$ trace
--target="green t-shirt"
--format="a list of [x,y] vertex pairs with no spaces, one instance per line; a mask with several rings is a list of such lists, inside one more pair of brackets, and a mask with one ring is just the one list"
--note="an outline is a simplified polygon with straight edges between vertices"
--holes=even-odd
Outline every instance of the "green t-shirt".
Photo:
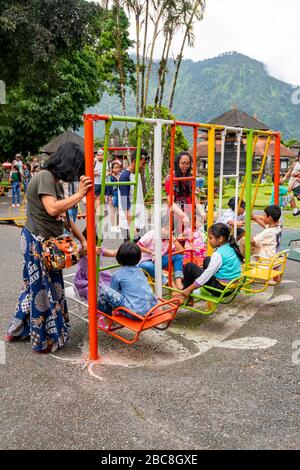
[[[279,206],[282,207],[283,203],[283,196],[285,196],[288,192],[288,188],[285,187],[281,185],[279,185]],[[270,205],[274,205],[274,186],[271,194]]]
[[21,180],[18,172],[16,171],[12,171],[11,174],[11,178],[12,182],[20,182]]
[[36,235],[39,235],[46,238],[53,237],[57,237],[63,234],[64,228],[64,223],[61,217],[54,217],[48,214],[42,202],[41,197],[43,195],[50,195],[59,200],[64,199],[64,192],[61,183],[57,182],[56,181],[52,173],[47,170],[43,170],[33,176],[28,185],[26,194],[27,198],[27,218],[25,226],[28,230]]

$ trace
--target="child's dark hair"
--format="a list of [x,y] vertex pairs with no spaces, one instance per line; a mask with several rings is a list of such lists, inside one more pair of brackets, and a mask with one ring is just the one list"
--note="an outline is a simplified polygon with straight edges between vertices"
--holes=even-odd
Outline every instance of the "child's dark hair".
[[113,161],[111,167],[113,170],[116,165],[120,166],[120,161]]
[[[235,209],[235,198],[234,196],[229,199],[228,204],[229,208],[234,211]],[[241,208],[245,209],[246,205],[245,201],[242,200],[240,204],[240,208]]]
[[[275,175],[273,175],[272,177],[272,181],[274,184],[275,180]],[[280,178],[284,176],[281,172],[280,174]]]
[[226,224],[220,223],[215,223],[209,228],[209,232],[216,238],[223,237],[226,243],[227,242],[231,246],[241,261],[243,261],[243,257],[236,242],[235,238],[231,234],[230,230]]
[[116,259],[119,264],[123,266],[134,266],[138,264],[141,258],[141,252],[140,248],[136,243],[129,241],[128,241],[121,244],[117,252]]
[[265,208],[264,211],[267,216],[272,218],[274,222],[280,221],[279,220],[281,216],[281,208],[277,205],[270,205]]
[[[140,155],[140,159],[144,159],[148,161],[149,159],[148,153],[146,149],[141,148]],[[131,157],[131,162],[135,161],[137,158],[137,150],[134,150]]]

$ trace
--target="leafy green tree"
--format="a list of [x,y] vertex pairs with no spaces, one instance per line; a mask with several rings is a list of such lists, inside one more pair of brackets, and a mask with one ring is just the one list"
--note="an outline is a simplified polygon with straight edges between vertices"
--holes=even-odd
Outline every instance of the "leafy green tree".
[[[158,108],[152,105],[148,105],[144,117],[151,118],[159,118],[167,120],[176,120],[175,116],[166,107],[162,106]],[[171,129],[170,126],[162,126],[162,135],[166,136],[163,151],[164,158],[163,159],[163,174],[167,174],[169,170],[170,154]],[[154,131],[153,125],[146,124],[142,124],[142,137],[143,147],[147,149],[150,154],[150,156],[153,155]],[[189,149],[189,144],[181,127],[179,125],[176,129],[175,142],[175,154]],[[129,137],[130,145],[135,146],[137,145],[137,128],[130,129]]]
[[116,43],[113,26],[113,13],[108,14],[100,5],[82,0],[37,0],[9,2],[0,0],[0,43],[1,55],[0,64],[2,75],[0,79],[5,79],[7,91],[6,104],[0,107],[0,157],[10,157],[17,150],[24,153],[36,151],[49,139],[70,127],[76,129],[81,125],[83,112],[87,107],[95,105],[100,99],[104,90],[121,95],[121,83],[131,86],[133,67],[127,52],[130,42],[128,38],[128,22],[124,13],[119,13],[121,19],[118,26],[120,46],[122,53],[118,60],[122,62],[122,80],[115,55]]

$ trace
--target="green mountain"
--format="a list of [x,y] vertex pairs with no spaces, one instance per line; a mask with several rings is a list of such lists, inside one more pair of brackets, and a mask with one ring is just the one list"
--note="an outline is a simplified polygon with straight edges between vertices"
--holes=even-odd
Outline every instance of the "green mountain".
[[[223,54],[217,57],[197,62],[189,60],[184,60],[181,67],[177,85],[173,110],[178,119],[199,122],[206,122],[231,109],[234,103],[241,110],[251,115],[256,114],[258,119],[268,125],[273,129],[282,131],[284,139],[295,138],[299,140],[300,136],[300,104],[293,104],[292,96],[296,88],[269,75],[264,64],[247,56],[233,52]],[[121,108],[117,98],[113,96],[104,95],[100,103],[92,108],[92,112],[100,112],[104,114],[121,114]],[[166,104],[171,90],[171,79],[174,68],[173,60],[168,65],[170,76],[165,90]],[[135,116],[134,98],[131,93],[127,98],[127,109],[128,115]],[[156,90],[156,74],[153,73],[150,86],[149,102],[153,101]]]

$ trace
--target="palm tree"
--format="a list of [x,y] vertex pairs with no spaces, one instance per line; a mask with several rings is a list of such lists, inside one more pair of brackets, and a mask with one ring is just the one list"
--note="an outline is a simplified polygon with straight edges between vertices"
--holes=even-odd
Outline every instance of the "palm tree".
[[183,53],[187,40],[189,46],[194,46],[194,39],[193,28],[195,19],[199,21],[203,18],[203,14],[205,9],[205,0],[194,0],[193,2],[189,1],[183,1],[183,24],[185,27],[185,31],[182,42],[180,51],[177,57],[176,62],[176,66],[170,98],[169,105],[169,109],[172,110],[175,93],[179,71],[183,57]]

